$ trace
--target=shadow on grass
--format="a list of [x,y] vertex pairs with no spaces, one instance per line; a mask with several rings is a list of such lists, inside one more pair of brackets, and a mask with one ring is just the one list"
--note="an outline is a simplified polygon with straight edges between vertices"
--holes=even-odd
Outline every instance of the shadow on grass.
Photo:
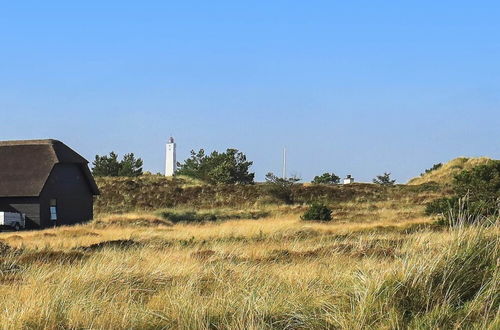
[[181,211],[163,211],[159,213],[161,217],[174,223],[185,222],[193,222],[195,223],[210,222],[227,220],[250,219],[258,219],[270,216],[270,212],[264,211],[229,212],[218,211],[212,212]]

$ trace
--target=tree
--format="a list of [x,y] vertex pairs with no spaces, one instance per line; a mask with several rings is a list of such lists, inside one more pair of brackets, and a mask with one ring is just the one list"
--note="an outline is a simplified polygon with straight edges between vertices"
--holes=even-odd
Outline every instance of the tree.
[[377,184],[386,185],[395,185],[393,184],[397,181],[395,180],[391,180],[390,175],[392,174],[390,173],[384,172],[384,174],[382,175],[378,175],[374,180],[373,178],[373,183]]
[[184,175],[207,182],[211,184],[252,184],[254,181],[254,173],[250,173],[249,169],[254,162],[248,161],[245,155],[236,149],[227,149],[226,152],[220,153],[214,150],[210,155],[206,155],[204,149],[200,149],[197,153],[192,149],[190,158],[186,159],[183,164],[178,163],[178,168],[177,175]]
[[138,158],[136,159],[133,153],[129,153],[124,155],[123,159],[120,163],[120,168],[118,174],[118,176],[129,177],[133,177],[142,175],[142,169],[143,163],[142,159]]
[[333,173],[325,173],[320,176],[315,176],[312,182],[314,184],[338,184],[340,181],[340,177],[339,177]]
[[95,159],[92,164],[93,164],[92,172],[94,176],[108,176],[112,177],[125,176],[138,176],[142,175],[142,169],[143,163],[142,159],[138,158],[136,159],[133,153],[128,154],[124,155],[122,161],[118,161],[118,155],[111,151],[109,155],[102,156],[96,155]]
[[205,153],[204,149],[200,149],[197,153],[192,149],[190,158],[186,159],[182,165],[179,161],[177,164],[178,168],[175,175],[183,175],[197,179],[203,180],[206,176],[206,167],[207,157]]
[[107,155],[103,156],[96,155],[94,160],[92,164],[93,164],[92,172],[94,176],[111,176],[115,177],[119,175],[120,166],[120,162],[118,160],[118,156],[115,152],[111,152],[108,157]]
[[276,176],[272,173],[267,173],[266,178],[267,188],[270,195],[288,204],[293,204],[293,186],[301,179],[296,177],[286,178],[281,178]]

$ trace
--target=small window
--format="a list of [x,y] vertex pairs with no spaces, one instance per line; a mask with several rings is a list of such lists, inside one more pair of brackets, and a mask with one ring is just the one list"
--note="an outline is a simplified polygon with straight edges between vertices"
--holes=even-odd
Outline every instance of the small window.
[[50,202],[50,218],[52,221],[56,221],[57,219],[57,203],[56,199],[51,199]]

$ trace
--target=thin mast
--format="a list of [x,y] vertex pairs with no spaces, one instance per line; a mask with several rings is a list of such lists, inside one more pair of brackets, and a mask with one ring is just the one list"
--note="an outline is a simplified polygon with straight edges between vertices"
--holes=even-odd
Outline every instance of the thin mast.
[[283,179],[286,179],[287,175],[286,177],[286,148],[284,148],[283,151],[283,173],[282,175]]

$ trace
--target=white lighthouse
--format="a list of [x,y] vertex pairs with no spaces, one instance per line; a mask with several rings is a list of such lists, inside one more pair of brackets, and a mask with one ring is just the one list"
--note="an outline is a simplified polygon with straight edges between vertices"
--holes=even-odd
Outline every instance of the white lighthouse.
[[167,144],[166,145],[166,157],[165,172],[165,176],[170,177],[174,175],[176,171],[177,167],[176,158],[176,144],[173,138],[174,137],[170,137]]

